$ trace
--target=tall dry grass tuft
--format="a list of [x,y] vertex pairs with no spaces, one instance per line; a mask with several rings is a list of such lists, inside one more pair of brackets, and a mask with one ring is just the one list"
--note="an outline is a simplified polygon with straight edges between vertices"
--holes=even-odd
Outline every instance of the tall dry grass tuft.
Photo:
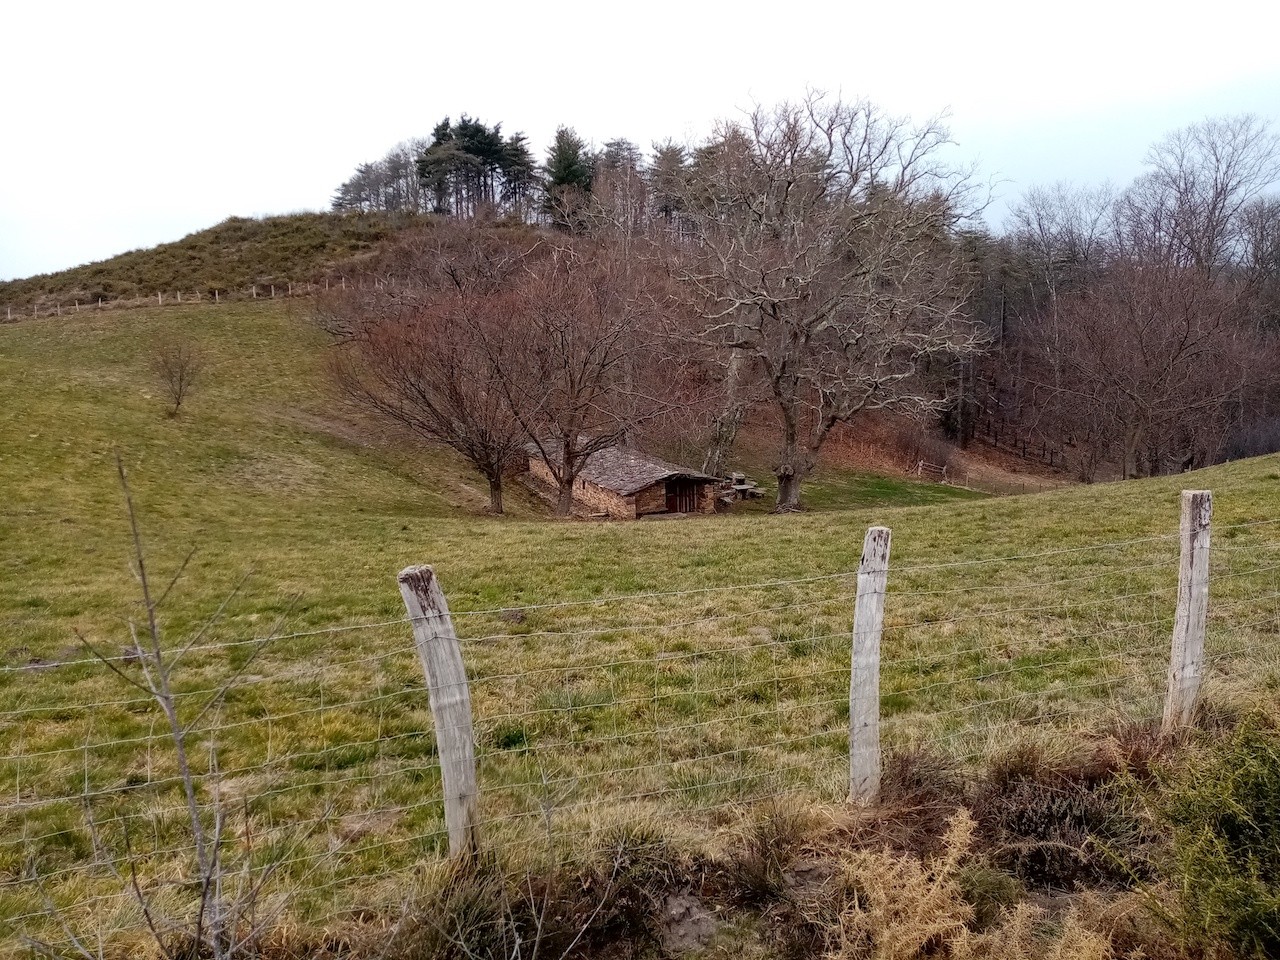
[[796,862],[803,846],[813,832],[815,818],[802,807],[781,799],[775,799],[765,803],[756,815],[745,822],[735,846],[728,854],[725,869],[733,898],[744,906],[759,906],[779,901],[786,893],[789,874]]
[[992,760],[984,777],[975,787],[972,798],[980,834],[994,864],[1033,888],[1062,891],[1085,886],[1125,887],[1151,876],[1149,853],[1155,841],[1133,783],[1135,771],[1146,777],[1153,761],[1145,738],[1135,738],[1129,751],[1117,740],[1054,748],[1032,740],[1019,742]]

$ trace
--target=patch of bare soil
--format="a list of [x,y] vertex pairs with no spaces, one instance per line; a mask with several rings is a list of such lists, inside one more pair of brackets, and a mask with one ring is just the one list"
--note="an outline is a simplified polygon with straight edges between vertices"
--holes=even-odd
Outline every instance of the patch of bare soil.
[[659,937],[663,950],[668,954],[677,955],[698,949],[711,942],[722,927],[722,922],[701,899],[686,893],[669,895],[662,906]]

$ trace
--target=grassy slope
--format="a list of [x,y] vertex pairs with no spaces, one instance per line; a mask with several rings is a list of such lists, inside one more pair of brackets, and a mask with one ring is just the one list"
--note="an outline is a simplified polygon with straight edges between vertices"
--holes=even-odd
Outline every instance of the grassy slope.
[[[150,544],[161,568],[195,545],[199,550],[185,589],[193,615],[252,568],[251,594],[271,607],[281,595],[302,587],[307,623],[380,616],[399,608],[389,578],[407,562],[435,561],[467,578],[486,573],[469,591],[478,600],[608,593],[651,587],[654,571],[646,557],[632,556],[616,567],[636,537],[656,545],[672,540],[670,532],[648,524],[641,528],[542,524],[543,511],[513,486],[510,519],[485,519],[483,484],[450,455],[363,445],[359,431],[334,412],[323,382],[323,337],[305,323],[305,307],[240,304],[25,322],[0,330],[0,472],[6,494],[4,522],[6,578],[15,588],[0,598],[4,643],[19,642],[43,656],[68,639],[71,626],[90,627],[95,617],[131,596],[122,502],[112,463],[118,448],[131,474]],[[823,509],[968,500],[969,491],[834,471],[815,482],[809,500]],[[179,332],[199,342],[213,365],[178,420],[168,420],[145,358],[153,336]],[[773,560],[765,555],[738,568],[749,578],[769,574]],[[756,517],[741,523],[750,528],[771,527],[780,521]],[[507,547],[537,543],[535,555]]]
[[57,302],[69,308],[74,300],[87,303],[167,293],[200,291],[204,296],[246,289],[250,286],[308,281],[317,278],[329,266],[370,251],[412,221],[404,217],[369,214],[304,213],[255,219],[235,217],[171,243],[125,253],[109,259],[49,274],[0,283],[0,304],[22,309],[34,303],[43,308]]
[[[1178,489],[1195,484],[1215,489],[1219,525],[1280,517],[1280,460],[1268,457],[1185,477],[1004,499],[899,507],[946,493],[939,488],[834,474],[815,488],[814,503],[858,506],[782,518],[757,514],[641,524],[555,523],[519,496],[508,520],[483,517],[483,488],[448,457],[356,445],[319,387],[323,345],[301,318],[272,305],[226,305],[0,327],[0,710],[16,712],[2,730],[0,778],[23,801],[76,793],[87,775],[81,745],[141,736],[146,743],[95,747],[90,779],[95,789],[145,789],[157,810],[174,800],[164,787],[144,787],[169,769],[152,711],[95,664],[39,669],[39,661],[79,660],[73,629],[112,653],[128,639],[120,618],[135,616],[126,527],[111,456],[117,447],[129,468],[153,571],[169,575],[192,545],[199,549],[165,617],[173,637],[191,631],[247,570],[255,572],[207,639],[219,645],[265,632],[282,612],[287,633],[402,617],[393,575],[407,563],[435,563],[457,612],[474,686],[488,815],[520,817],[548,798],[567,807],[560,824],[571,830],[601,822],[591,799],[649,794],[629,815],[680,810],[684,824],[713,823],[722,803],[789,786],[818,802],[840,798],[851,578],[526,612],[510,617],[465,611],[852,571],[868,523],[892,525],[895,539],[882,698],[890,740],[951,737],[962,753],[1048,714],[1069,725],[1119,710],[1148,716],[1157,708],[1174,582]],[[356,900],[398,895],[399,870],[439,844],[439,784],[419,674],[402,624],[345,633],[292,636],[267,648],[219,713],[219,749],[228,789],[260,797],[254,816],[259,836],[301,835],[301,849],[339,851],[281,874],[308,885],[299,910],[308,919]],[[1280,529],[1266,526],[1221,532],[1211,652],[1244,659],[1224,681],[1257,689],[1275,683],[1276,572],[1264,570],[1280,549]],[[165,420],[141,360],[148,337],[180,326],[219,360],[179,421]],[[81,863],[87,842],[74,805],[0,812],[0,835],[33,837],[27,851],[53,871]],[[245,663],[248,644],[193,653],[179,679],[184,691],[209,690]],[[909,568],[1151,537],[1134,545],[966,567]],[[0,875],[18,873],[24,849],[0,845]],[[29,894],[10,901],[11,911],[33,908]],[[518,820],[491,828],[494,833],[523,830]],[[155,835],[177,837],[171,816]],[[106,815],[126,809],[108,797]],[[69,880],[65,897],[86,892]]]

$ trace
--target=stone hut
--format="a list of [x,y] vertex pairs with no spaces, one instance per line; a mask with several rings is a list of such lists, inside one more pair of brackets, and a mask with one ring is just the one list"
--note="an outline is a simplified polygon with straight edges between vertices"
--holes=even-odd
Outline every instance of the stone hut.
[[[593,453],[587,460],[574,484],[574,503],[585,513],[608,516],[617,519],[636,519],[644,515],[660,514],[715,513],[720,480],[690,468],[676,465],[622,446],[611,446]],[[536,451],[530,451],[529,468],[531,476],[555,488],[555,480],[546,463]]]

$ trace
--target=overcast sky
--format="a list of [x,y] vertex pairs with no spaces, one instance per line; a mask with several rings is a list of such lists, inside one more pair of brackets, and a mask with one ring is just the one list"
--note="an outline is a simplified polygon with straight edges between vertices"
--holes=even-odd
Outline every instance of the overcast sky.
[[1167,131],[1215,114],[1255,112],[1280,127],[1280,3],[1231,0],[1191,4],[1079,0],[1069,3],[958,3],[668,2],[557,5],[497,2],[478,4],[370,1],[346,4],[249,2],[45,2],[11,3],[1,15],[0,93],[5,134],[0,149],[0,279],[51,271],[180,237],[229,217],[325,208],[333,191],[363,161],[376,159],[400,139],[427,135],[439,118],[466,113],[528,134],[540,158],[557,124],[570,124],[596,145],[622,135],[645,146],[657,138],[697,139],[719,118],[815,88],[868,97],[890,111],[922,118],[947,110],[958,153],[1001,181],[994,217],[1027,186],[1064,179],[1125,182],[1138,172],[1146,146]]

